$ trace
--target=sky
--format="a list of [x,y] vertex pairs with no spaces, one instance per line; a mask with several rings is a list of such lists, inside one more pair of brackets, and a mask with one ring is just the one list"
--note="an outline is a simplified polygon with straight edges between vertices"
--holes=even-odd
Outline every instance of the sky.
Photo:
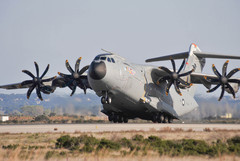
[[[169,1],[165,0],[123,0],[119,1],[113,0],[37,0],[13,0],[9,1],[5,0],[0,0],[0,54],[1,58],[0,69],[0,85],[21,82],[31,78],[20,71],[24,69],[31,70],[35,75],[34,61],[38,62],[41,74],[49,63],[50,69],[46,76],[50,77],[57,75],[57,72],[68,73],[64,63],[67,58],[73,67],[78,58],[82,55],[81,67],[90,64],[96,55],[102,53],[102,48],[113,52],[124,57],[132,63],[145,64],[145,60],[149,58],[162,56],[179,52],[188,51],[191,43],[196,43],[202,51],[219,54],[240,55],[240,0],[173,0]],[[212,74],[211,66],[214,63],[220,72],[223,64],[226,60],[216,59],[208,59],[205,67],[203,73]],[[240,66],[240,60],[230,60],[228,71],[232,69]],[[164,66],[172,68],[170,61],[150,63],[150,65]],[[25,93],[28,89],[8,91],[0,88],[0,93]],[[206,90],[202,85],[197,92],[204,95]],[[179,67],[181,62],[177,62]],[[239,73],[235,76],[240,77]]]

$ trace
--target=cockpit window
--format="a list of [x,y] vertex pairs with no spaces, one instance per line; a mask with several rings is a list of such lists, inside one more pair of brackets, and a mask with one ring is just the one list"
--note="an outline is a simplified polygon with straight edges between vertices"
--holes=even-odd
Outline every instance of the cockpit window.
[[107,61],[110,62],[111,62],[111,60],[108,56]]
[[112,57],[111,60],[114,64],[115,62],[115,61]]
[[94,60],[99,60],[100,57],[98,56],[96,56]]
[[106,60],[106,57],[101,57],[100,59],[102,60]]

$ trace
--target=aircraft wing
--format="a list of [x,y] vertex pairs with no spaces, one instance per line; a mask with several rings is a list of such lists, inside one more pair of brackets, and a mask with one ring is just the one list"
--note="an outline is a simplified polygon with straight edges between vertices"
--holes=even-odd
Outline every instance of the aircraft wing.
[[28,88],[32,85],[28,84],[29,85],[23,85],[22,87],[21,83],[16,83],[12,84],[4,85],[0,86],[0,88],[11,90],[9,89],[15,89]]
[[[43,82],[44,87],[51,88],[51,93],[53,93],[57,87],[61,88],[68,87],[71,89],[73,89],[73,85],[74,86],[70,78],[68,79],[64,78],[60,76],[58,77],[56,77],[53,81],[47,82]],[[23,86],[23,82],[19,82],[21,83],[16,83],[4,85],[1,85],[0,88],[9,90],[16,89],[30,88],[33,84],[32,83],[24,85]],[[79,84],[77,84],[80,88],[85,89],[91,89],[90,85],[89,84],[87,79],[87,75],[84,75],[79,77],[79,83],[81,80],[81,83]],[[69,83],[70,82],[72,83]]]
[[[211,87],[211,85],[215,85],[219,83],[213,82],[210,80],[217,79],[219,78],[215,75],[213,75],[198,73],[192,72],[190,75],[190,81],[187,81],[194,84],[202,84],[208,89],[212,88]],[[169,74],[164,71],[164,70],[156,68],[157,69],[153,69],[151,74],[152,76],[152,78],[153,82],[157,83],[158,79],[168,75]],[[240,78],[234,78],[237,80],[240,82]],[[171,68],[170,71],[172,71]]]
[[[72,89],[73,85],[73,83],[71,79],[71,78],[66,77],[64,78],[60,76],[53,80],[52,85],[53,87],[57,87],[61,88],[68,87]],[[81,82],[81,84],[77,84],[81,87],[80,88],[85,86],[87,88],[91,89],[91,88],[88,82],[87,75],[84,75],[80,76],[77,82]]]
[[[191,73],[190,78],[191,76],[191,83],[196,84],[202,84],[208,89],[212,88],[211,87],[211,85],[215,85],[219,83],[218,82],[210,81],[216,79],[217,79],[219,78],[215,75],[211,75],[199,73]],[[234,79],[239,81],[240,83],[240,78],[234,78]],[[239,82],[238,84],[240,84]]]

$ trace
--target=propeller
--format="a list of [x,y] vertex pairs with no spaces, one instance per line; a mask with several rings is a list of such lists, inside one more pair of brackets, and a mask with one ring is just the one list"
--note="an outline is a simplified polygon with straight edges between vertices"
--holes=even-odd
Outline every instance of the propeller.
[[75,66],[75,71],[73,70],[68,61],[67,59],[66,62],[66,67],[71,74],[72,75],[69,75],[58,72],[59,75],[65,79],[67,83],[66,86],[68,86],[72,91],[71,96],[75,93],[76,89],[77,86],[82,89],[83,89],[85,94],[86,94],[86,90],[87,88],[83,82],[82,83],[81,77],[84,72],[88,70],[89,66],[90,65],[88,65],[84,67],[80,70],[79,69],[80,64],[82,57],[81,57],[77,59]]
[[221,85],[222,89],[221,94],[218,100],[219,101],[223,98],[224,94],[224,93],[226,90],[226,88],[228,88],[230,92],[233,96],[234,99],[235,97],[235,92],[233,88],[229,83],[240,83],[240,81],[236,79],[230,79],[232,76],[240,70],[240,68],[238,68],[234,69],[227,74],[227,68],[229,61],[228,59],[224,64],[222,68],[222,74],[220,74],[218,70],[216,68],[214,64],[212,65],[212,69],[214,73],[217,77],[209,80],[208,79],[206,76],[204,77],[208,82],[213,83],[217,83],[217,85],[213,88],[207,91],[208,93],[217,90]]
[[37,76],[34,76],[30,71],[26,70],[22,70],[22,72],[30,76],[31,78],[32,76],[32,80],[28,80],[24,81],[19,85],[22,86],[30,86],[27,92],[27,99],[29,99],[31,94],[34,89],[36,89],[36,92],[38,97],[42,102],[43,100],[43,99],[41,95],[41,91],[45,93],[49,93],[49,92],[45,90],[50,90],[42,83],[47,82],[54,80],[56,77],[56,76],[51,78],[45,79],[41,79],[45,76],[49,69],[49,63],[42,75],[39,78],[39,67],[37,63],[35,62],[34,62],[36,70],[36,72]]
[[168,95],[170,87],[173,85],[174,85],[176,91],[181,97],[182,95],[182,94],[180,90],[181,87],[188,87],[192,86],[192,83],[189,83],[185,81],[182,79],[180,78],[189,75],[195,70],[193,69],[190,71],[183,73],[180,74],[180,73],[183,68],[185,64],[185,58],[183,61],[178,71],[176,71],[176,65],[174,60],[172,58],[171,61],[173,68],[173,72],[168,69],[169,68],[163,67],[159,67],[159,69],[161,69],[165,71],[168,75],[160,78],[157,80],[157,84],[164,83],[162,82],[168,81],[166,88],[166,95]]

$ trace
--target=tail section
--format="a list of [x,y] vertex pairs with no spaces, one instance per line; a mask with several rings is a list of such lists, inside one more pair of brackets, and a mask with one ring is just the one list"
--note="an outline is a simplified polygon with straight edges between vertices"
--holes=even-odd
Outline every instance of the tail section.
[[[200,53],[201,51],[197,45],[193,43],[193,44],[190,45],[188,56],[186,64],[184,71],[185,72],[189,71],[193,69],[194,69],[194,72],[201,73],[205,64],[206,61],[204,57],[200,57],[194,54],[197,53],[195,52]],[[194,96],[195,94],[197,85],[194,85],[188,90],[190,95]],[[190,76],[190,75],[185,78],[187,82],[191,83]]]
[[[192,43],[190,46],[189,51],[187,52],[182,52],[180,53],[163,56],[149,59],[146,60],[146,62],[165,61],[165,60],[178,59],[187,59],[187,64],[186,62],[185,67],[183,73],[186,72],[191,71],[193,68],[195,73],[202,73],[202,71],[205,65],[206,61],[205,57],[206,58],[210,58],[225,59],[240,59],[240,56],[227,55],[219,54],[214,54],[210,53],[202,52],[201,51],[196,44]],[[186,91],[192,96],[194,96],[196,89],[196,84],[195,84],[187,90]],[[191,83],[190,76],[190,75],[183,78],[189,83]]]
[[189,49],[188,58],[185,68],[185,71],[188,71],[194,69],[194,72],[201,73],[205,64],[206,61],[204,57],[197,57],[199,56],[195,55],[196,51],[198,53],[202,52],[201,51],[197,45],[195,44],[191,44]]

